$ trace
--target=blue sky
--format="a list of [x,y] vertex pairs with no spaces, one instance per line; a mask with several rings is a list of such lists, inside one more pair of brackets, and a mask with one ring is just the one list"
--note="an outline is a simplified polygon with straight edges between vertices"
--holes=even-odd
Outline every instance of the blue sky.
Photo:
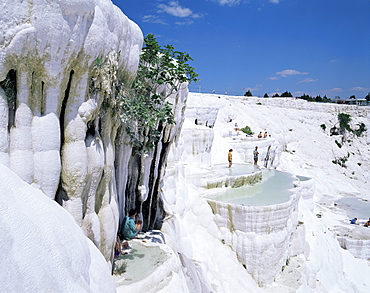
[[207,93],[214,91],[220,94],[227,94],[243,95],[248,89],[256,96],[290,91],[295,97],[305,93],[312,96],[323,95],[333,99],[337,96],[344,98],[354,95],[358,98],[364,98],[370,90],[370,0],[206,0],[180,0],[176,1],[160,0],[112,0],[131,20],[138,24],[145,35],[152,32],[160,45],[171,44],[178,50],[189,54],[194,60],[191,64],[199,75],[200,81],[189,86],[190,91]]

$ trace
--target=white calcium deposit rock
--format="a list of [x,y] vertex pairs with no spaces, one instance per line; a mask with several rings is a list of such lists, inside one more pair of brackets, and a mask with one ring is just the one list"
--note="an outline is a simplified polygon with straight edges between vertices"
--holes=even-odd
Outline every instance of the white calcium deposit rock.
[[3,269],[0,270],[0,292],[115,292],[115,285],[110,274],[111,269],[99,251],[83,233],[70,214],[61,207],[54,201],[45,196],[42,192],[27,184],[8,168],[0,164],[0,223],[2,231],[0,235],[0,264]]
[[[26,182],[38,188],[48,197],[56,200],[66,208],[95,244],[103,251],[108,262],[111,258],[118,222],[117,198],[114,175],[114,140],[117,127],[112,127],[111,115],[109,111],[100,116],[103,99],[109,99],[109,80],[101,80],[101,87],[105,90],[97,93],[92,87],[100,86],[96,83],[92,86],[94,67],[97,59],[112,63],[128,85],[133,79],[136,72],[143,40],[142,34],[138,26],[127,18],[121,11],[108,0],[26,1],[16,1],[4,0],[0,5],[2,13],[0,21],[0,81],[4,81],[0,90],[0,161],[8,166]],[[109,206],[111,216],[99,216],[100,209]],[[96,201],[96,194],[100,187],[99,194],[105,198]]]

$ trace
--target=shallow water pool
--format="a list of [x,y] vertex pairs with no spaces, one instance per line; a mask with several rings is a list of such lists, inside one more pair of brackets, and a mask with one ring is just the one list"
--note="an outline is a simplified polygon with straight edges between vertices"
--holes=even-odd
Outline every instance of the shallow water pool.
[[347,215],[350,219],[357,217],[358,219],[367,220],[370,216],[370,202],[364,201],[357,198],[351,197],[340,198],[342,199],[336,201],[338,207],[346,211]]
[[147,246],[136,240],[137,241],[129,241],[129,245],[130,245],[132,249],[129,254],[119,256],[119,260],[116,260],[116,265],[119,266],[123,263],[127,264],[126,265],[126,272],[119,276],[115,276],[117,283],[121,285],[126,285],[131,283],[140,281],[154,272],[156,268],[166,261],[168,257],[164,251],[158,246]]
[[260,170],[258,166],[253,165],[249,164],[233,164],[229,169],[227,164],[217,164],[219,165],[214,165],[212,169],[215,173],[224,175],[233,176],[237,176],[242,175],[251,174]]
[[294,188],[294,177],[288,173],[275,170],[270,170],[262,169],[262,182],[256,184],[252,186],[246,186],[238,188],[223,188],[219,190],[212,190],[206,195],[209,199],[235,204],[258,206],[271,205],[281,203],[288,201],[293,192],[290,190]]

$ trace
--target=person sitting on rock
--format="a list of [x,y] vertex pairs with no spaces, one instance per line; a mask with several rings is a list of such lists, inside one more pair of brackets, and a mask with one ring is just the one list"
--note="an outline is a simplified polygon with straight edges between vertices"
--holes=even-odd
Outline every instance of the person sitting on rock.
[[261,131],[258,135],[258,138],[262,138],[263,136],[262,137],[262,133]]
[[364,225],[365,227],[369,227],[370,225],[370,217],[369,219]]
[[130,209],[128,216],[126,216],[125,221],[123,228],[123,239],[127,240],[131,240],[132,239],[137,235],[141,228],[142,222],[143,221],[137,220],[135,221],[134,219],[137,213],[135,209]]
[[263,138],[267,138],[268,134],[267,135],[267,131],[265,131],[263,137]]
[[353,224],[358,225],[357,220],[357,218],[352,218],[354,219],[350,220],[350,224]]

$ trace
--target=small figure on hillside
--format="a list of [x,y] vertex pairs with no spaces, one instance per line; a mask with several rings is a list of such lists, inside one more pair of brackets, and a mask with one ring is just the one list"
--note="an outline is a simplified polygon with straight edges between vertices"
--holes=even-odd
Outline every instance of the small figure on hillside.
[[350,224],[353,224],[358,225],[357,220],[357,218],[352,218],[354,219],[350,220]]
[[257,165],[258,161],[258,154],[259,154],[258,150],[258,146],[256,146],[254,152],[253,150],[254,161],[254,165]]
[[267,135],[267,131],[265,131],[263,137],[263,138],[267,138],[268,134]]
[[125,221],[123,227],[123,239],[128,240],[130,240],[134,238],[140,230],[141,229],[142,221],[136,218],[136,223],[134,219],[137,213],[135,209],[130,209],[129,214],[129,215],[125,217]]
[[228,168],[230,168],[232,165],[232,155],[233,149],[229,149],[228,156],[228,160],[229,164]]
[[235,131],[239,131],[240,130],[237,123],[235,123],[234,129]]
[[370,217],[369,219],[364,225],[365,227],[369,227],[370,225]]
[[263,136],[262,137],[262,133],[261,131],[258,135],[258,138],[262,138]]

